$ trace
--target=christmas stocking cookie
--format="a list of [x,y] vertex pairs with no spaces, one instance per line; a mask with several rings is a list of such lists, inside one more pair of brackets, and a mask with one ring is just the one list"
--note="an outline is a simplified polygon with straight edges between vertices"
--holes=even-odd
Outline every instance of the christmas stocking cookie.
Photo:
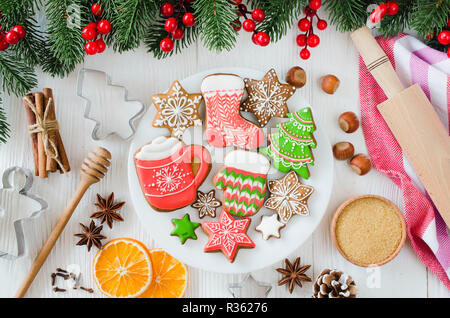
[[310,107],[306,107],[294,113],[288,113],[289,121],[277,125],[280,131],[268,135],[269,146],[261,149],[259,151],[272,159],[273,166],[282,172],[288,172],[292,170],[296,171],[303,179],[308,179],[310,175],[307,164],[314,165],[314,158],[311,149],[316,148],[316,142],[312,133],[316,130]]
[[206,134],[208,142],[213,146],[217,147],[236,146],[244,148],[257,148],[263,143],[263,134],[262,130],[252,123],[247,121],[240,116],[239,107],[243,94],[244,88],[244,82],[239,76],[231,74],[213,74],[204,78],[201,87],[201,91],[205,100],[206,108]]
[[213,177],[213,183],[216,188],[223,191],[222,205],[224,210],[238,216],[250,216],[256,214],[263,205],[266,192],[267,174],[270,168],[270,163],[264,156],[258,153],[244,150],[235,150],[228,153],[225,157],[224,162],[224,167]]

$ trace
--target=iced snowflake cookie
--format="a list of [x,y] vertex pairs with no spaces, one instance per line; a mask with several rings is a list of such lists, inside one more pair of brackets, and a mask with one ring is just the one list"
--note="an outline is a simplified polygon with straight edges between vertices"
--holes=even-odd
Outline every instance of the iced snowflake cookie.
[[255,246],[254,242],[250,239],[246,232],[252,219],[245,218],[243,219],[234,219],[227,211],[222,211],[219,217],[219,222],[202,222],[201,224],[202,228],[210,238],[204,248],[204,252],[209,252],[220,251],[225,255],[229,262],[233,262],[236,256],[238,249],[242,247],[247,248],[254,248]]
[[280,219],[283,223],[287,223],[293,215],[299,214],[304,216],[309,215],[309,211],[307,202],[314,190],[313,187],[301,184],[295,172],[292,171],[281,179],[274,180],[270,180],[268,184],[270,196],[264,204],[265,207],[276,211],[280,217]]
[[[160,136],[155,139],[141,148],[135,153],[134,158],[137,173],[140,184],[147,201],[155,210],[163,212],[175,210],[191,204],[195,199],[197,190],[209,173],[211,165],[210,154],[204,147],[197,145],[185,145],[175,137],[170,137]],[[199,168],[195,173],[192,169],[192,163],[194,158],[198,158],[199,164]]]
[[152,123],[153,127],[168,128],[176,138],[181,138],[187,128],[194,126],[200,126],[202,123],[198,111],[202,98],[201,94],[188,94],[183,88],[179,82],[174,81],[167,94],[157,94],[152,96],[153,103],[157,110],[157,113]]
[[201,91],[205,100],[206,114],[206,125],[205,132],[208,143],[215,147],[237,146],[243,148],[258,148],[262,144],[264,136],[262,130],[254,124],[244,119],[240,114],[239,107],[244,91],[244,83],[241,77],[233,74],[213,74],[204,78],[201,85]]
[[246,78],[244,79],[245,87],[248,93],[248,97],[242,104],[240,108],[241,110],[253,113],[257,118],[258,123],[260,127],[264,127],[272,117],[286,117],[286,114],[289,112],[286,101],[295,93],[296,88],[292,85],[280,83],[274,69],[270,69],[261,80],[257,80]]
[[258,153],[244,150],[234,150],[227,153],[224,159],[224,165],[213,178],[213,183],[217,190],[224,190],[223,195],[222,203],[224,210],[234,215],[241,216],[251,216],[257,213],[263,205],[266,192],[267,174],[270,168],[270,164],[267,158]]
[[203,193],[202,191],[197,191],[197,197],[196,201],[190,206],[198,210],[199,216],[199,218],[202,218],[206,216],[209,216],[214,218],[216,215],[216,209],[221,206],[221,202],[215,198],[215,190],[212,190],[207,193]]
[[314,158],[311,149],[315,149],[317,145],[313,133],[316,129],[311,110],[308,106],[294,113],[288,113],[289,121],[277,125],[279,131],[268,135],[269,146],[260,149],[260,152],[272,159],[273,166],[280,171],[286,173],[293,169],[296,172],[304,179],[308,179],[310,175],[309,170],[307,165],[314,165]]
[[262,233],[263,239],[267,240],[271,237],[280,238],[280,230],[285,227],[285,224],[279,221],[278,218],[278,214],[273,214],[269,216],[265,215],[261,217],[261,223],[257,226],[255,230]]

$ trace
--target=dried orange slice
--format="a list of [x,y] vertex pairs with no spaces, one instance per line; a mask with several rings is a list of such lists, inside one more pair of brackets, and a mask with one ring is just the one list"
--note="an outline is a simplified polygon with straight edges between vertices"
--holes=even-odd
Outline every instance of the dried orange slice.
[[161,249],[154,249],[149,251],[153,267],[153,280],[149,287],[139,298],[179,298],[183,296],[187,287],[187,270],[186,266],[166,252]]
[[98,251],[93,262],[93,275],[98,288],[104,294],[109,297],[137,297],[147,290],[152,281],[152,263],[149,252],[144,244],[134,239],[126,238],[118,238],[107,243],[102,249]]

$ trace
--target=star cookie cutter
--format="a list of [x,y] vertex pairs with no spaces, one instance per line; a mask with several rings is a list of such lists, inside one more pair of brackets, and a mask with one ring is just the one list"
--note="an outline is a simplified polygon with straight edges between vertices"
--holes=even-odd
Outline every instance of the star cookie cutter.
[[[146,108],[144,104],[139,101],[128,99],[128,91],[124,86],[113,84],[111,79],[107,73],[98,70],[82,68],[78,73],[77,88],[77,96],[85,100],[85,107],[84,118],[96,123],[91,135],[92,139],[96,141],[102,140],[114,135],[125,141],[130,140],[136,132],[138,120],[144,115]],[[106,123],[111,121],[116,124],[115,129],[108,129]],[[122,129],[124,120],[127,120],[127,129]],[[117,107],[117,111],[109,109],[112,106]],[[118,106],[120,103],[122,107]]]
[[[267,283],[258,281],[250,274],[246,274],[243,279],[240,283],[228,284],[228,290],[234,298],[267,298],[272,288],[272,285]],[[249,296],[248,294],[250,291],[255,295]]]
[[[8,224],[4,221],[7,217],[6,213],[10,213],[4,208],[9,206],[11,209],[15,204],[16,208],[26,204],[26,200],[30,206],[37,206],[29,209],[33,211],[28,214],[18,217],[17,219],[10,217],[12,219],[16,219],[12,222],[15,233],[15,239],[17,243],[17,254],[12,254],[10,251],[6,252],[0,250],[0,258],[11,260],[17,259],[25,254],[25,240],[22,222],[27,219],[33,219],[37,217],[48,208],[47,202],[38,196],[28,193],[33,183],[33,176],[30,170],[19,167],[11,167],[4,171],[2,179],[2,188],[0,188],[0,237],[5,238],[8,233]],[[10,180],[16,173],[20,173],[25,179],[23,185],[17,184],[15,179],[12,184]],[[26,213],[22,211],[13,211],[13,213],[24,214]]]

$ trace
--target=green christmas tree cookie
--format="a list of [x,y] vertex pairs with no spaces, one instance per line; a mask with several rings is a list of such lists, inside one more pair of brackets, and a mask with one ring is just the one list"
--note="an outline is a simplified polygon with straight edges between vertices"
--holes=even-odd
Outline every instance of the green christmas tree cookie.
[[313,135],[316,128],[311,111],[310,107],[306,107],[294,113],[288,113],[289,121],[277,125],[278,132],[268,135],[269,146],[260,149],[260,152],[272,159],[273,166],[280,171],[286,173],[292,170],[296,171],[303,179],[308,179],[310,175],[307,164],[314,165],[314,158],[311,149],[316,148],[317,145]]
[[186,213],[182,219],[172,219],[172,223],[175,225],[175,229],[172,231],[171,235],[177,236],[179,237],[182,244],[184,244],[187,239],[191,238],[195,240],[197,239],[197,237],[195,233],[195,229],[200,226],[200,223],[192,222],[190,220],[189,214]]

